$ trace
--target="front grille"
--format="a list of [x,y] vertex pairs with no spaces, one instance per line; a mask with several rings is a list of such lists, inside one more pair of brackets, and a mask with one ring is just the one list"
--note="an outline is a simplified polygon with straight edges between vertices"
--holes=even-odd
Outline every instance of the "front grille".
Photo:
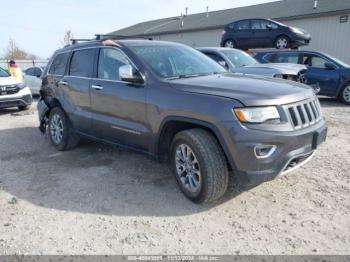
[[0,95],[8,95],[15,94],[19,92],[19,88],[15,85],[10,85],[6,86],[0,86]]
[[301,102],[289,105],[286,106],[286,111],[290,121],[293,127],[296,129],[304,128],[313,125],[318,122],[322,119],[322,115],[320,105],[318,100],[315,96],[315,98],[307,100],[305,100]]

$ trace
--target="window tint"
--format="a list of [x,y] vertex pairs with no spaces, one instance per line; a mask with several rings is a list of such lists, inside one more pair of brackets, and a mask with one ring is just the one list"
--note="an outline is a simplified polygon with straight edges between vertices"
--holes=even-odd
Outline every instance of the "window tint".
[[274,54],[268,54],[264,56],[263,55],[263,60],[267,62],[273,62],[277,59],[275,57],[277,56]]
[[232,23],[228,25],[229,30],[230,29],[234,29],[235,23]]
[[100,50],[100,52],[98,66],[98,78],[102,79],[111,80],[120,80],[119,75],[119,68],[124,65],[129,64],[129,62],[127,58],[120,50],[107,48],[104,48]]
[[291,63],[298,64],[299,60],[299,55],[295,53],[284,53],[280,54],[275,54],[273,61],[270,62],[279,63]]
[[94,55],[95,49],[87,49],[83,50],[79,50],[74,52],[71,60],[70,67],[70,73],[68,73],[72,76],[85,77],[90,77],[92,72],[93,68]]
[[249,20],[245,20],[237,22],[236,23],[236,29],[239,30],[246,30],[250,29],[250,25]]
[[49,73],[55,75],[64,75],[67,62],[69,57],[69,53],[61,53],[63,54],[58,54],[54,59],[50,67]]
[[26,75],[34,76],[35,74],[35,69],[34,68],[30,68],[25,71]]
[[325,63],[328,61],[316,55],[304,55],[303,62],[304,65],[315,68],[319,68],[324,69],[326,68]]

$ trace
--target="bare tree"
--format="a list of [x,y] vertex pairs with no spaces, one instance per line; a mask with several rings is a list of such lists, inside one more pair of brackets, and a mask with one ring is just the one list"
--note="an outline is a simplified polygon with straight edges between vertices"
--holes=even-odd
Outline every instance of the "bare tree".
[[17,45],[14,39],[9,39],[9,40],[4,57],[4,58],[9,60],[22,59],[26,59],[28,54]]
[[65,33],[63,40],[62,39],[61,44],[63,47],[70,44],[71,43],[71,39],[75,38],[74,37],[74,36],[71,30],[67,30]]

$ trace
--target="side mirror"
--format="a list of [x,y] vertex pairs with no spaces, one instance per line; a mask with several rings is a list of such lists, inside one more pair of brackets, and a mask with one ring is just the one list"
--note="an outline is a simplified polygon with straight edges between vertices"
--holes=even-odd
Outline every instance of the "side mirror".
[[119,68],[119,77],[121,81],[123,81],[135,84],[141,84],[145,82],[139,72],[134,69],[131,65],[124,65]]
[[323,65],[326,67],[324,68],[328,70],[332,70],[336,69],[336,67],[333,63],[327,62]]

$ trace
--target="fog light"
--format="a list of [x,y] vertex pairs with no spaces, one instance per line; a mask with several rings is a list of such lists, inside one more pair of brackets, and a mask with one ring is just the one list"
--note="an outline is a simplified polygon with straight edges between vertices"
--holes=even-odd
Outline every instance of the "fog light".
[[258,158],[267,158],[271,156],[275,151],[276,150],[276,146],[274,145],[258,145],[260,146],[255,146],[254,149],[255,156]]

